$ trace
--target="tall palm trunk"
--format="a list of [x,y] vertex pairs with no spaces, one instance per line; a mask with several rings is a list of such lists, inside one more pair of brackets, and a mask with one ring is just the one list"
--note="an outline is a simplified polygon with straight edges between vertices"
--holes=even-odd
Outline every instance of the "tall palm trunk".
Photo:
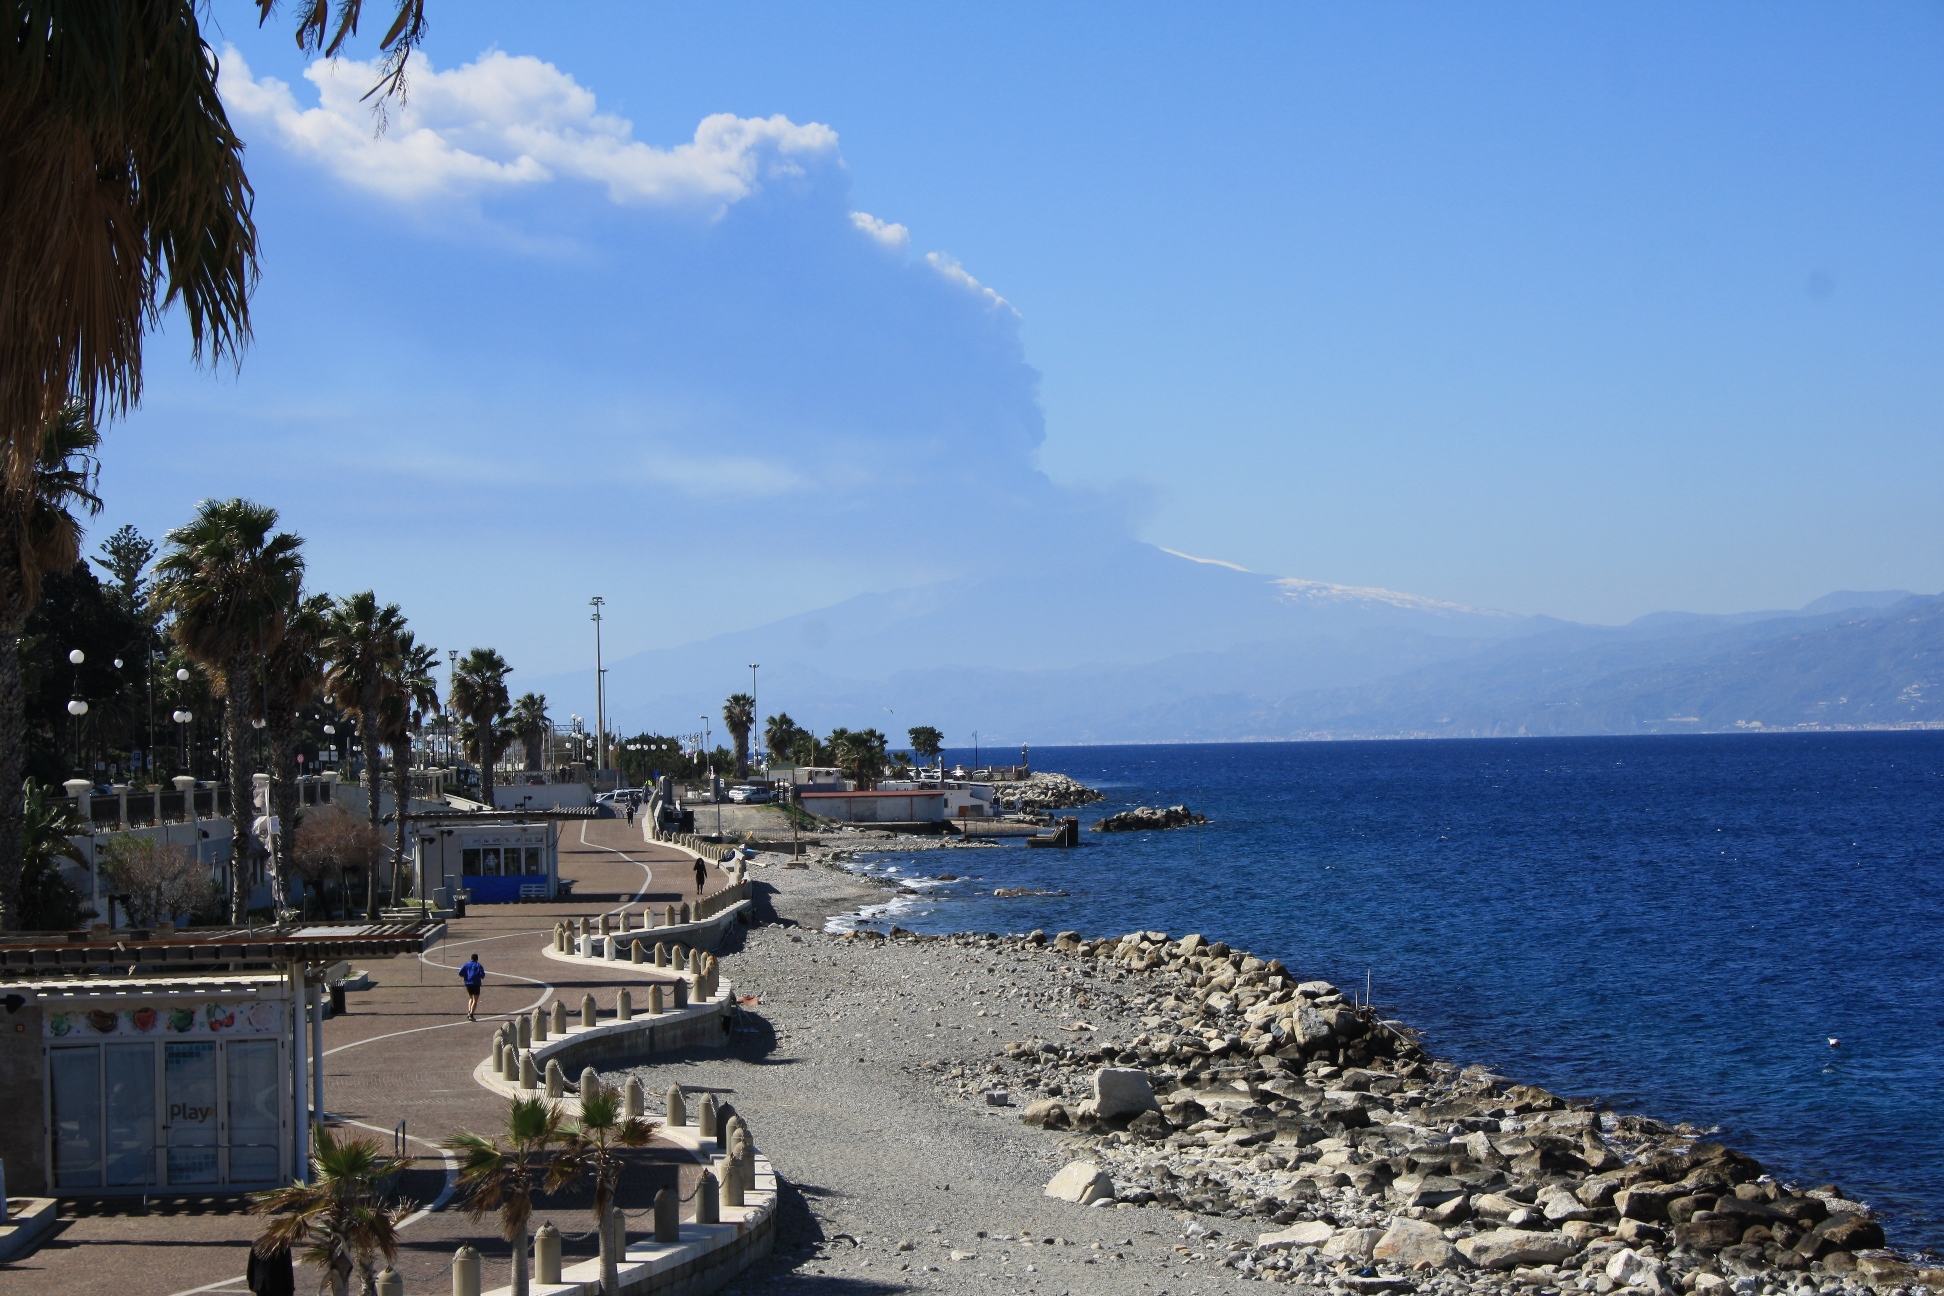
[[529,1296],[529,1266],[528,1262],[529,1240],[528,1224],[522,1223],[518,1228],[512,1240],[513,1246],[511,1269],[511,1296]]
[[405,892],[402,881],[406,858],[410,791],[410,739],[408,735],[400,742],[392,743],[393,761],[393,780],[395,807],[395,840],[392,885],[393,904],[399,904]]
[[276,839],[279,848],[272,856],[272,883],[274,902],[279,913],[289,906],[290,853],[294,839],[299,800],[294,721],[286,708],[266,708],[272,782],[270,813],[275,816],[281,831]]
[[230,799],[231,853],[230,922],[241,923],[246,916],[249,891],[251,827],[253,820],[252,772],[250,754],[252,728],[249,722],[251,707],[250,683],[256,660],[249,655],[230,660],[224,675],[229,694],[222,724],[228,755],[228,778]]
[[[7,615],[0,622],[0,930],[16,930],[20,928],[24,802],[22,791],[24,775],[24,694],[19,653],[19,637],[25,616]],[[0,558],[0,582],[13,565]],[[0,602],[10,606],[19,600],[0,597]]]
[[494,789],[494,770],[495,760],[491,754],[492,740],[482,737],[479,741],[476,753],[480,770],[481,782],[481,801],[491,810],[494,805],[493,793]]
[[618,1296],[620,1289],[618,1274],[619,1257],[615,1253],[614,1240],[613,1199],[614,1193],[612,1185],[603,1181],[596,1187],[595,1214],[599,1223],[599,1265],[601,1276],[601,1290],[608,1296]]
[[[365,757],[364,782],[368,795],[368,820],[374,835],[380,837],[380,797],[382,785],[381,768],[381,748],[378,740],[376,720],[376,705],[361,707],[358,714],[360,738]],[[378,917],[378,907],[376,881],[377,871],[376,865],[369,871],[366,910],[367,921],[375,922]]]

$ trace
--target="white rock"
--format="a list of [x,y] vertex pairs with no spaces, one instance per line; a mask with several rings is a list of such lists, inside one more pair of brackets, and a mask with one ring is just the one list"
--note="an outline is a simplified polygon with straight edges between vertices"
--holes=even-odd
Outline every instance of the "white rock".
[[1501,1228],[1462,1239],[1456,1248],[1477,1266],[1488,1269],[1508,1269],[1517,1266],[1556,1263],[1573,1255],[1578,1248],[1573,1241],[1560,1233]]
[[1607,1276],[1621,1286],[1643,1288],[1654,1293],[1669,1293],[1675,1289],[1663,1267],[1656,1261],[1629,1248],[1620,1250],[1609,1259],[1606,1268]]
[[1044,1195],[1085,1206],[1101,1200],[1111,1200],[1115,1194],[1114,1182],[1098,1164],[1088,1161],[1075,1161],[1067,1164],[1045,1186]]
[[1149,1110],[1159,1111],[1160,1107],[1145,1072],[1136,1068],[1101,1068],[1094,1076],[1094,1110],[1102,1120],[1111,1120]]
[[1374,1228],[1339,1229],[1319,1251],[1324,1260],[1353,1259],[1361,1263],[1369,1263],[1378,1240],[1382,1237],[1382,1231]]
[[1259,1237],[1258,1247],[1322,1247],[1329,1242],[1336,1232],[1333,1226],[1320,1221],[1302,1221],[1276,1232],[1264,1234]]

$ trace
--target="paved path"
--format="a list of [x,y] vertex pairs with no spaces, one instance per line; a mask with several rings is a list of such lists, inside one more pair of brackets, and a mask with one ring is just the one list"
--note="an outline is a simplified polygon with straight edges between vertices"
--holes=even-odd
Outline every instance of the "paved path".
[[[679,903],[697,898],[691,859],[669,848],[644,845],[639,829],[618,819],[562,824],[560,872],[576,884],[571,902],[480,906],[448,925],[448,939],[418,961],[398,960],[371,965],[375,988],[351,995],[346,1016],[325,1022],[326,1106],[335,1118],[376,1131],[386,1145],[402,1120],[416,1161],[402,1181],[405,1195],[421,1203],[439,1202],[446,1191],[448,1174],[436,1144],[462,1130],[493,1132],[502,1125],[507,1104],[471,1080],[499,1019],[560,996],[573,1011],[589,989],[610,1010],[614,979],[542,955],[555,921],[634,905]],[[164,1296],[190,1292],[247,1292],[241,1280],[247,1247],[260,1225],[231,1199],[68,1208],[56,1234],[29,1258],[0,1268],[0,1288],[9,1296]],[[455,1208],[422,1214],[407,1230],[398,1265],[410,1293],[449,1291],[446,1267],[462,1240],[482,1249],[488,1287],[506,1282],[509,1252],[492,1221],[471,1221]],[[654,1191],[681,1177],[685,1193],[698,1169],[664,1144],[632,1154],[621,1198],[629,1212],[648,1210]],[[566,1255],[577,1259],[595,1254],[588,1199],[550,1198],[535,1219],[552,1219],[567,1238]],[[478,1023],[468,1022],[455,968],[476,951],[489,970]],[[705,891],[726,885],[727,875],[713,868]]]

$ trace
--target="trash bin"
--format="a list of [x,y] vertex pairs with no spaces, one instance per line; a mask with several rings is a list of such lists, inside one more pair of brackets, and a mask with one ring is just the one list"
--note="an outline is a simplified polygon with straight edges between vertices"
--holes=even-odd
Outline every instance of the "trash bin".
[[346,992],[342,983],[332,983],[329,987],[329,999],[331,1015],[335,1017],[344,1015],[346,1011]]
[[466,914],[467,898],[467,892],[461,891],[456,893],[453,902],[452,911],[455,918],[464,918]]

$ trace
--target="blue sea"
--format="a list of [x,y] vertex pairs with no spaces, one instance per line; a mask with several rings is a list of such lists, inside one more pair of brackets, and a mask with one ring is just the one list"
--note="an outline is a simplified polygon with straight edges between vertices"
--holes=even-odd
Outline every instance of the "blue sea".
[[[1079,851],[1009,848],[872,857],[871,871],[967,876],[901,905],[888,919],[919,931],[1198,931],[1361,992],[1368,976],[1380,1008],[1422,1029],[1435,1054],[1670,1121],[1692,1121],[1761,1160],[1779,1177],[1811,1185],[1832,1182],[1883,1212],[1897,1247],[1944,1246],[1944,732],[1039,748],[1032,762],[1098,787],[1109,799],[1078,811],[1085,825],[1127,806],[1184,803],[1213,820],[1208,826],[1139,835],[1087,834]],[[994,899],[997,887],[1046,888],[1066,895]]]

